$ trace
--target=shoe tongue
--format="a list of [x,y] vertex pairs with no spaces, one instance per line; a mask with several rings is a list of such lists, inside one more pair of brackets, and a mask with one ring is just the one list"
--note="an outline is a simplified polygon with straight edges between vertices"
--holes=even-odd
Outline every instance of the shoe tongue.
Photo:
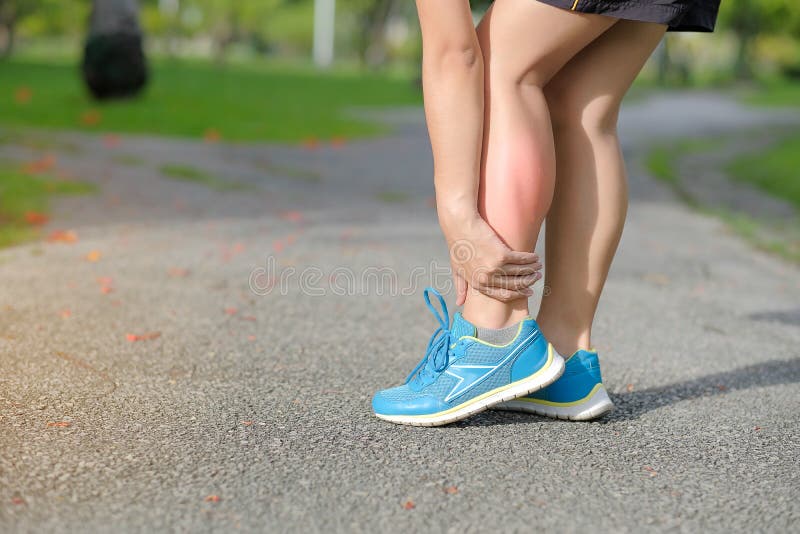
[[475,336],[476,332],[475,327],[464,318],[460,312],[454,314],[452,327],[451,330],[451,335],[454,341],[455,341],[464,336]]

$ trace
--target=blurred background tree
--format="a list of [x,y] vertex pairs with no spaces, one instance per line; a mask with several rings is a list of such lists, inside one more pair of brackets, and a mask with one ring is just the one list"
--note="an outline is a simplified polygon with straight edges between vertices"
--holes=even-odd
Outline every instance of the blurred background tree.
[[98,99],[128,97],[137,94],[144,86],[147,80],[147,65],[143,48],[143,35],[139,20],[139,5],[137,0],[93,0],[89,23],[89,30],[86,40],[82,65],[84,79],[94,97]]
[[757,46],[761,40],[778,47],[780,51],[788,48],[788,53],[779,53],[772,59],[779,60],[779,69],[789,72],[797,72],[800,67],[800,55],[797,48],[800,37],[800,6],[796,0],[724,0],[720,15],[720,28],[728,29],[735,34],[737,41],[737,49],[733,71],[738,79],[751,79],[756,72]]
[[[309,65],[313,41],[314,0],[141,0],[141,22],[147,38],[145,42],[147,53],[154,58],[206,58],[218,63],[264,60],[285,64]],[[723,0],[717,32],[712,35],[692,34],[669,34],[648,75],[653,79],[677,85],[716,83],[778,75],[798,76],[800,72],[800,11],[795,0]],[[418,74],[421,50],[414,3],[397,0],[336,0],[334,65],[342,68],[401,72]],[[75,57],[80,51],[91,3],[84,0],[0,0],[0,56]],[[491,4],[490,0],[470,0],[477,18]]]

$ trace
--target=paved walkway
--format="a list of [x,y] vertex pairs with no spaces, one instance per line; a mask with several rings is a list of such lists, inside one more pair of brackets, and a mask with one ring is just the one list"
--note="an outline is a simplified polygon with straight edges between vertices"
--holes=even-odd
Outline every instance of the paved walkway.
[[[661,136],[708,133],[798,119],[779,113],[755,112],[711,95],[671,95],[641,101],[625,110],[621,124],[632,173],[629,223],[599,313],[595,336],[617,411],[599,423],[582,424],[490,411],[460,424],[434,429],[397,427],[373,418],[368,400],[375,389],[398,383],[419,359],[435,323],[423,307],[421,288],[447,260],[430,203],[430,158],[420,110],[383,114],[398,127],[392,137],[315,149],[285,146],[208,144],[124,136],[120,139],[73,135],[50,137],[58,171],[100,184],[100,194],[59,200],[47,231],[72,229],[78,241],[29,244],[0,252],[0,531],[319,531],[324,530],[557,531],[788,531],[800,522],[798,453],[800,436],[800,269],[752,250],[716,220],[689,211],[664,188],[644,176],[638,158],[646,145]],[[233,187],[221,190],[164,178],[158,168],[174,162],[200,168]],[[3,146],[0,157],[27,160],[41,157],[41,150]],[[378,287],[379,267],[394,270],[398,287]]]

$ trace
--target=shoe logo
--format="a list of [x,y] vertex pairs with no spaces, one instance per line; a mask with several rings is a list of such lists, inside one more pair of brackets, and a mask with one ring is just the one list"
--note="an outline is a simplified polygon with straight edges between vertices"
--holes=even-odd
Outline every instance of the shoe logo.
[[481,383],[491,376],[500,368],[522,351],[526,349],[539,335],[539,331],[535,331],[522,341],[500,361],[493,365],[453,364],[443,372],[459,380],[444,399],[444,402],[448,402],[452,399],[465,393]]

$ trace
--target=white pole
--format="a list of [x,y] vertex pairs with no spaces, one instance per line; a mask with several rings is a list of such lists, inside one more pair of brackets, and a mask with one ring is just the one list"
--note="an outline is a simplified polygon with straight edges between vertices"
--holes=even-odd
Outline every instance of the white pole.
[[321,68],[329,67],[332,63],[334,55],[335,2],[335,0],[315,0],[314,11],[314,28],[313,55],[314,63]]

